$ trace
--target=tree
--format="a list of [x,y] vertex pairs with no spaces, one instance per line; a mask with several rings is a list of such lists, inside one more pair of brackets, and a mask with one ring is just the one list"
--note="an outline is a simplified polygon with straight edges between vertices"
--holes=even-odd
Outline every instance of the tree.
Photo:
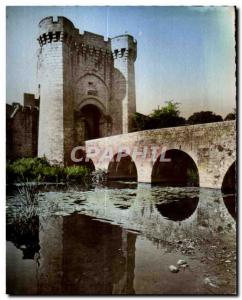
[[151,120],[152,118],[153,128],[159,128],[172,127],[184,125],[187,121],[182,117],[180,116],[179,103],[172,101],[167,101],[165,106],[162,107],[154,110],[153,111],[150,116]]
[[218,122],[223,121],[223,118],[219,115],[217,115],[211,111],[202,111],[200,112],[196,112],[194,113],[188,118],[187,123],[191,125],[196,124],[201,124],[205,123]]
[[158,109],[153,110],[152,115],[151,113],[150,117],[155,118],[161,118],[159,117],[165,115],[174,116],[178,116],[180,115],[179,106],[180,104],[178,102],[174,102],[173,100],[169,101],[165,101],[166,105],[161,108],[158,105]]
[[234,120],[236,119],[236,113],[235,112],[233,113],[229,113],[224,119],[225,121]]
[[150,117],[137,112],[133,114],[133,131],[138,131],[150,129],[152,128],[151,122],[151,118]]
[[158,108],[154,110],[153,111],[149,116],[146,116],[139,113],[135,113],[133,117],[133,122],[135,132],[136,131],[140,130],[155,129],[159,128],[172,127],[184,125],[187,122],[184,118],[180,116],[179,103],[172,101],[167,101],[165,106],[161,107],[161,109],[158,105]]

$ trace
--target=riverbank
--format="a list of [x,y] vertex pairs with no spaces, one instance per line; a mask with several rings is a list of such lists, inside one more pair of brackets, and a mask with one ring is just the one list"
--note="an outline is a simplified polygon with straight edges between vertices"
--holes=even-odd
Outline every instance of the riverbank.
[[[199,188],[157,187],[127,183],[126,187],[121,188],[116,181],[116,187],[93,186],[85,191],[70,185],[68,190],[46,190],[38,193],[38,200],[34,205],[34,209],[28,209],[22,214],[23,207],[19,205],[19,194],[7,198],[7,253],[8,259],[7,268],[8,272],[7,279],[8,293],[13,294],[71,294],[163,294],[232,295],[236,294],[236,217],[231,212],[231,204],[235,212],[235,198],[230,198],[230,209],[220,190],[203,189]],[[180,269],[178,273],[172,273],[168,267],[177,264],[179,260],[185,260],[188,266]],[[28,274],[32,274],[33,281],[28,279]],[[16,274],[13,279],[10,274]],[[15,265],[19,266],[17,271]]]

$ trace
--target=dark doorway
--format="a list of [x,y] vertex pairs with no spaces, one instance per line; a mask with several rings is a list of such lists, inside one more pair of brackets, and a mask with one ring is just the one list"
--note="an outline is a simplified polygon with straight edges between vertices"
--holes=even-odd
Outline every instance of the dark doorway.
[[85,135],[84,133],[85,140],[88,140],[98,138],[100,137],[100,126],[101,112],[95,105],[89,104],[88,104],[81,109],[81,114],[84,119],[85,129]]

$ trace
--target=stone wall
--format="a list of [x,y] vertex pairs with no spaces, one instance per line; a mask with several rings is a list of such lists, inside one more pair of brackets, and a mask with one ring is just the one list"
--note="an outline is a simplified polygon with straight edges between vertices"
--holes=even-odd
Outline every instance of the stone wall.
[[[164,150],[175,149],[185,152],[192,158],[196,165],[199,173],[199,184],[201,187],[220,188],[225,175],[229,168],[236,159],[236,121],[227,121],[223,122],[196,125],[143,131],[92,140],[85,142],[87,153],[92,146],[100,149],[101,154],[106,149],[110,148],[114,155],[120,150],[119,147],[137,147],[141,151],[144,146],[158,146]],[[140,155],[134,160],[137,170],[139,182],[151,182],[151,177],[153,166],[153,162],[146,160],[142,160]],[[110,159],[100,162],[100,156],[93,156],[92,159],[96,168],[103,168],[108,169]],[[151,158],[151,149],[146,156]]]
[[7,104],[6,113],[6,153],[7,159],[15,159],[25,157],[33,157],[37,156],[38,126],[38,120],[39,114],[38,107],[34,106],[23,106],[18,103],[15,103],[11,105]]

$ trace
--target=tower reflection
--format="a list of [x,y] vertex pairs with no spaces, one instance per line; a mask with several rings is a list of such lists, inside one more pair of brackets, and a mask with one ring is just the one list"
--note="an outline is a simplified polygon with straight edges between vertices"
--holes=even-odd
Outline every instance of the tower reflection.
[[62,217],[51,217],[52,220],[45,224],[43,230],[48,230],[48,235],[40,235],[41,250],[40,253],[40,265],[38,277],[40,294],[61,294],[66,295],[77,294],[135,294],[133,286],[135,262],[135,248],[136,234],[127,231],[121,227],[102,222],[85,215],[73,214],[73,215]]

